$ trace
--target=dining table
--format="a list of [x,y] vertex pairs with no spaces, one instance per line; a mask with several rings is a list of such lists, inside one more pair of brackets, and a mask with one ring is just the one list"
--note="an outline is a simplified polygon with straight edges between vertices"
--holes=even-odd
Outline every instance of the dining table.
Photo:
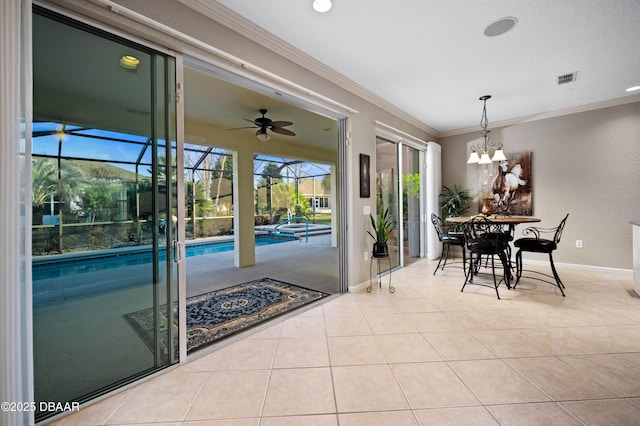
[[[494,223],[508,225],[509,229],[509,233],[513,238],[515,235],[515,226],[519,224],[541,222],[541,218],[532,216],[516,215],[505,215],[493,214],[489,215],[481,214],[470,216],[448,217],[444,220],[448,223],[457,224],[462,224],[471,221],[475,218],[483,217]],[[508,254],[509,270],[512,270],[511,251],[509,246]]]
[[484,217],[491,221],[495,223],[504,224],[515,227],[515,225],[523,223],[533,223],[542,221],[540,218],[532,216],[510,215],[488,215],[480,214],[472,216],[448,217],[446,218],[446,222],[455,223],[464,223],[476,218],[480,217]]

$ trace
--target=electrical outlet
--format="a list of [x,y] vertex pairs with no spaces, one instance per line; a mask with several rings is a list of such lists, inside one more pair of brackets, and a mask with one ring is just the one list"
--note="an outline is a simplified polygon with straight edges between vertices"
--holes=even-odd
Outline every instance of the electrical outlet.
[[369,253],[370,252],[366,251],[364,253],[364,260],[365,262],[369,260]]
[[576,248],[583,248],[583,241],[581,240],[576,240]]

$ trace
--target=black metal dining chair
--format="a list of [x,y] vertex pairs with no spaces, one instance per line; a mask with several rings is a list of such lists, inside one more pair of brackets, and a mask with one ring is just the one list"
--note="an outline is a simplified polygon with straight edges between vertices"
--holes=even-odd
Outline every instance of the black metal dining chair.
[[466,276],[466,270],[465,268],[466,262],[465,258],[466,256],[463,231],[461,232],[459,224],[454,226],[447,226],[442,219],[434,213],[432,213],[431,220],[437,233],[439,241],[443,244],[442,252],[437,266],[433,273],[434,276],[439,269],[443,271],[448,259],[450,246],[458,246],[462,248],[462,264]]
[[[518,239],[514,241],[514,246],[518,248],[516,255],[516,280],[514,289],[522,276],[523,271],[522,252],[548,253],[552,275],[537,271],[526,270],[528,273],[532,273],[549,278],[553,278],[555,282],[536,276],[527,276],[529,278],[548,283],[557,286],[563,296],[565,296],[564,289],[565,287],[560,278],[555,267],[552,254],[557,248],[559,243],[569,214],[568,213],[556,228],[543,228],[532,226],[523,230],[523,235],[533,235],[533,237],[526,237]],[[553,235],[552,239],[541,238],[543,234]]]
[[[509,243],[509,238],[508,233],[504,230],[502,225],[492,222],[486,217],[478,216],[463,224],[463,228],[466,248],[469,253],[469,263],[466,269],[465,281],[461,290],[462,292],[467,284],[473,284],[492,287],[484,282],[474,282],[474,276],[479,273],[483,256],[487,256],[487,263],[489,258],[491,259],[491,272],[493,279],[493,283],[498,299],[500,299],[498,287],[503,280],[508,289],[510,289],[510,264],[507,255]],[[497,255],[502,265],[503,274],[501,279],[497,281],[495,263],[495,257]]]

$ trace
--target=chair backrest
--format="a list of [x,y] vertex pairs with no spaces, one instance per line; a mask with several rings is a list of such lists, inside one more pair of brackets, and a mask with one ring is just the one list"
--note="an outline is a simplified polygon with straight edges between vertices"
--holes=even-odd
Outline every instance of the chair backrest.
[[557,227],[554,236],[554,241],[557,245],[559,243],[562,235],[563,230],[565,226],[569,214],[567,214]]
[[443,220],[437,215],[434,213],[432,213],[431,218],[431,220],[435,228],[439,238],[443,235],[445,235],[446,231]]
[[509,238],[508,231],[505,231],[502,224],[496,223],[483,216],[478,216],[463,224],[463,229],[467,247],[471,247],[474,243],[480,240],[484,241],[485,243],[500,247],[507,245]]

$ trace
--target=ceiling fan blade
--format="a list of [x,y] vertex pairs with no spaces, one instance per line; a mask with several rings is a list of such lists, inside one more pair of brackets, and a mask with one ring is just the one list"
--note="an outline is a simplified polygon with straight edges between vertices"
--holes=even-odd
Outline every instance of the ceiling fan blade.
[[226,129],[228,131],[232,130],[247,129],[259,128],[259,126],[248,126],[246,127],[240,127],[236,128]]
[[252,120],[244,118],[242,119],[246,121],[247,121],[254,124],[254,125],[258,126],[262,125],[259,122]]
[[269,124],[272,126],[277,127],[284,127],[288,126],[293,125],[293,123],[288,121],[273,121]]
[[287,129],[276,127],[275,127],[271,129],[274,133],[276,133],[289,136],[295,136],[295,133]]

